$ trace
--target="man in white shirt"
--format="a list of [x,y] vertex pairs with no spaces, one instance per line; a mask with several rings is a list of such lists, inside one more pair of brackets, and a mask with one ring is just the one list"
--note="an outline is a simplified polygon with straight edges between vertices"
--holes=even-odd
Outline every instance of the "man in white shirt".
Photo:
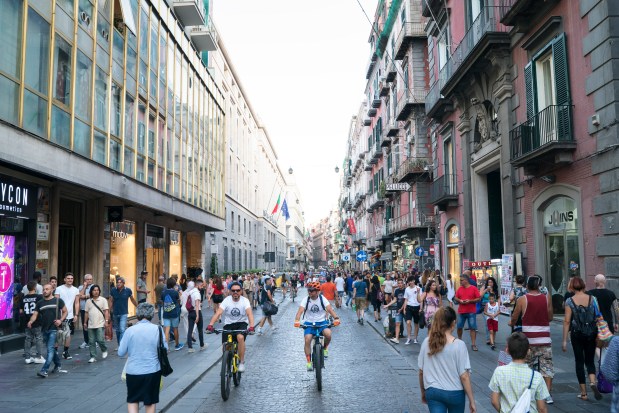
[[334,281],[336,288],[337,291],[336,304],[338,308],[341,307],[342,301],[342,297],[344,296],[345,292],[345,281],[342,276],[341,273],[337,273],[337,275]]
[[[85,317],[86,313],[85,310],[86,304],[86,300],[90,298],[90,290],[93,284],[93,278],[92,274],[85,274],[84,277],[84,284],[78,288],[79,293],[80,305],[80,315],[82,320],[82,324],[84,324]],[[78,347],[81,349],[88,347],[89,338],[88,337],[88,329],[83,327],[83,334],[84,342]]]
[[405,299],[404,304],[405,312],[404,317],[406,321],[407,331],[407,340],[405,344],[409,345],[411,341],[412,321],[415,325],[415,333],[413,343],[418,345],[418,339],[420,312],[420,300],[421,288],[415,284],[415,280],[413,276],[409,276],[407,280],[408,285],[405,291],[404,296]]
[[64,284],[56,288],[55,293],[55,297],[62,299],[66,306],[68,313],[64,323],[67,323],[70,329],[70,334],[65,338],[64,349],[62,355],[64,359],[72,359],[72,356],[68,352],[71,340],[71,337],[74,333],[75,326],[77,322],[77,315],[79,311],[79,290],[73,285],[74,279],[74,275],[69,272],[64,275]]
[[[36,289],[36,293],[40,295],[44,294],[43,293],[43,288],[41,284],[42,274],[38,271],[33,272],[33,276],[32,280],[37,282]],[[21,292],[24,296],[28,294],[29,292],[27,286],[27,282],[23,287]]]
[[[207,328],[207,332],[211,333],[214,331],[213,324],[217,320],[223,315],[224,330],[246,330],[252,334],[254,330],[254,319],[251,304],[249,300],[242,296],[242,288],[241,284],[237,282],[232,282],[229,289],[231,294],[223,300],[218,309],[211,319]],[[238,346],[238,352],[240,360],[238,371],[242,373],[245,371],[245,341],[246,333],[236,333],[236,339]],[[228,334],[222,334],[222,343],[227,342]]]

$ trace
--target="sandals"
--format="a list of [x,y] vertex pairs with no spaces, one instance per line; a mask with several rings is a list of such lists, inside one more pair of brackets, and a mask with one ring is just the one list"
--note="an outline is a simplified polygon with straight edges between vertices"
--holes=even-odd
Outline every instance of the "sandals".
[[597,400],[601,400],[603,397],[598,388],[597,387],[597,383],[591,383],[590,386],[594,394],[595,399]]
[[476,345],[472,345],[472,350],[474,351],[478,351],[478,349]]
[[588,401],[588,397],[586,393],[581,394],[577,395],[577,399],[578,398],[584,401]]

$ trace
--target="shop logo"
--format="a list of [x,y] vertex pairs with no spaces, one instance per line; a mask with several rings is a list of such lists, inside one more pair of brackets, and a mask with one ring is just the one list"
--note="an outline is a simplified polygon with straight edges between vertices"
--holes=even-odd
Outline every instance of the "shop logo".
[[569,211],[561,212],[555,210],[550,214],[548,224],[557,226],[563,223],[572,222],[574,221],[574,213],[573,211]]
[[112,231],[112,236],[115,238],[128,238],[128,234],[126,232],[120,231]]

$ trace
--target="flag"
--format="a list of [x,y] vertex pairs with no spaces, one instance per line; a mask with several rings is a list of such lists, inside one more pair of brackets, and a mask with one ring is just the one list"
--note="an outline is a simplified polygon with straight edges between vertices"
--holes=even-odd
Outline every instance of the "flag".
[[279,207],[281,194],[278,197],[277,202],[272,211],[272,215],[276,213],[277,212]]
[[291,217],[290,216],[288,209],[286,200],[284,200],[281,209],[282,213],[285,218],[285,220],[287,220]]

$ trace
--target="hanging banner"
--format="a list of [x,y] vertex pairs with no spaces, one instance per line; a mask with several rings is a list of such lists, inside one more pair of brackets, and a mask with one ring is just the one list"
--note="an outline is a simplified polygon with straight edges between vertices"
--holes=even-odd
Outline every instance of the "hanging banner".
[[13,313],[13,300],[14,288],[13,284],[15,241],[15,236],[0,235],[0,320],[11,320]]
[[354,221],[352,218],[349,218],[347,221],[348,226],[350,234],[352,235],[356,234],[356,229]]

